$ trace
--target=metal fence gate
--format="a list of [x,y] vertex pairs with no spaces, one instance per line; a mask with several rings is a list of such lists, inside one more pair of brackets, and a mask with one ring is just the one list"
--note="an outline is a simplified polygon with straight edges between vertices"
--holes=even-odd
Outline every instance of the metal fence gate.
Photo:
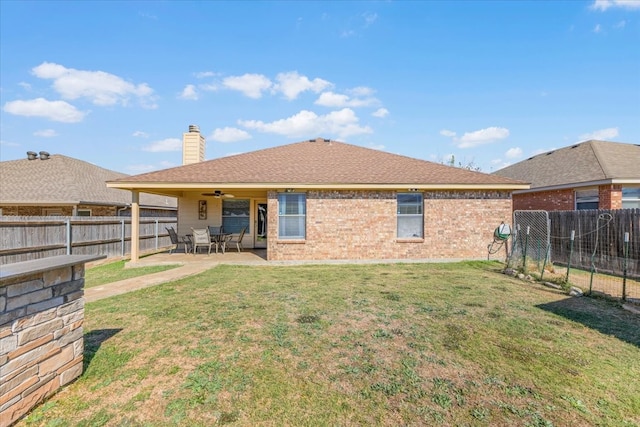
[[519,269],[526,273],[527,271],[534,270],[541,271],[550,259],[550,219],[547,211],[527,211],[519,210],[514,212],[513,216],[512,247],[508,262],[508,267]]

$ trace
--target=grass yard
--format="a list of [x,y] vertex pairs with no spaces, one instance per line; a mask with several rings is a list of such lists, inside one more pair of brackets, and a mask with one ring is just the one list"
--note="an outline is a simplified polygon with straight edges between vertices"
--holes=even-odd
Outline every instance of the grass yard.
[[164,265],[129,268],[125,268],[126,261],[122,260],[99,265],[85,270],[85,288],[89,288],[99,286],[117,281],[168,270],[168,269],[177,268],[181,264]]
[[264,425],[317,426],[402,425],[635,426],[640,424],[640,318],[609,301],[587,298],[572,298],[539,285],[521,282],[498,272],[502,264],[486,262],[440,264],[339,265],[254,267],[222,265],[197,276],[85,305],[85,374],[31,413],[19,426],[161,426]]

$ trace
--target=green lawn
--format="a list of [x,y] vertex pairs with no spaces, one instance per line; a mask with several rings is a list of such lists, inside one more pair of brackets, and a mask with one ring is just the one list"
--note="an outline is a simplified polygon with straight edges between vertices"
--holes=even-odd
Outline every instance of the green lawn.
[[168,269],[177,268],[180,264],[165,265],[130,268],[125,268],[125,260],[120,260],[85,269],[85,288],[89,288],[115,282],[117,281],[168,270]]
[[471,263],[255,267],[222,265],[197,276],[85,305],[85,372],[81,378],[32,412],[19,426],[160,426],[265,425],[314,426],[396,425],[633,426],[640,425],[640,318],[607,301],[588,298],[572,298],[539,285],[522,282],[499,273],[500,263],[475,262]]

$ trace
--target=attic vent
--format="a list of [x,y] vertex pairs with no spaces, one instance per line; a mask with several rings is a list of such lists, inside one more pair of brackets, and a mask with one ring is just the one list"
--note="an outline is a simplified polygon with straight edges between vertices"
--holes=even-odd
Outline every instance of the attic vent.
[[40,151],[39,153],[40,155],[40,159],[43,160],[48,160],[50,155],[48,152],[44,151]]
[[28,161],[29,160],[34,160],[38,158],[38,154],[36,152],[32,151],[28,151],[27,154]]
[[570,147],[571,149],[576,148],[580,145],[574,145]]
[[553,154],[554,152],[555,151],[551,151],[545,154],[548,155],[546,156]]

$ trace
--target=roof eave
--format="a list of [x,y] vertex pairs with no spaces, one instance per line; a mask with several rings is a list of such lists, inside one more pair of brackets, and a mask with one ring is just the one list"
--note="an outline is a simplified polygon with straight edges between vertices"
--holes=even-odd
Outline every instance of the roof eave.
[[116,182],[107,182],[107,187],[128,190],[165,192],[169,191],[173,193],[192,190],[200,190],[215,187],[227,189],[278,190],[291,188],[303,190],[323,189],[336,190],[351,190],[355,189],[368,190],[396,190],[413,189],[422,191],[433,190],[508,190],[512,191],[530,189],[530,184],[498,183],[468,184],[462,183],[446,184],[448,183],[437,184],[393,183],[387,184],[365,183],[297,183],[293,182],[265,183],[186,183],[182,182],[168,183],[161,183],[127,182],[120,181]]
[[610,179],[590,181],[548,186],[538,187],[534,187],[527,189],[514,191],[514,194],[523,194],[535,192],[560,190],[598,186],[603,185],[618,184],[622,185],[627,184],[640,184],[640,179],[632,178],[630,179]]

